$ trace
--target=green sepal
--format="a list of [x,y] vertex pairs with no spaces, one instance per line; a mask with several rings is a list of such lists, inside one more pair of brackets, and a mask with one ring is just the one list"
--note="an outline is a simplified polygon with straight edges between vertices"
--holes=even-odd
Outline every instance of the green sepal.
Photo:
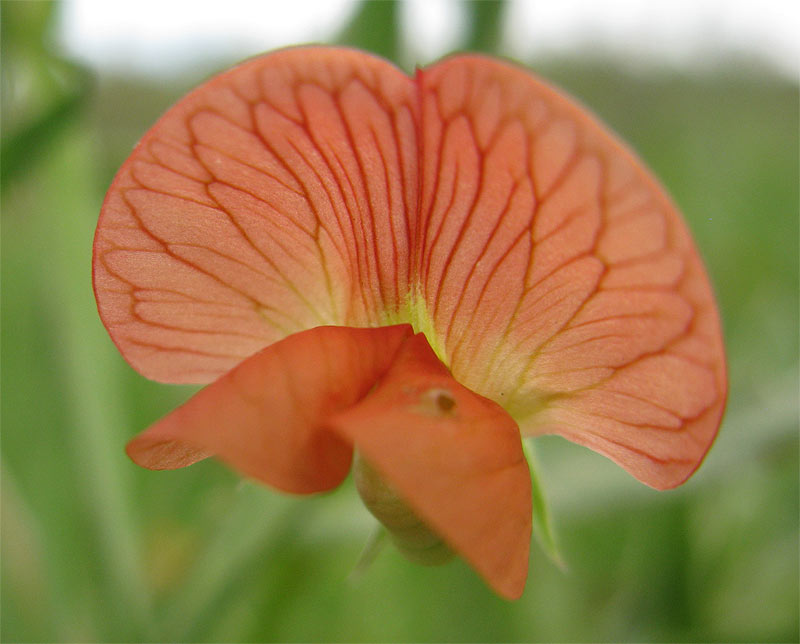
[[388,532],[383,525],[378,522],[370,534],[367,541],[364,546],[354,567],[348,577],[348,581],[352,583],[357,583],[369,569],[376,558],[387,542],[386,537]]
[[542,486],[537,473],[538,465],[532,440],[523,438],[522,442],[523,450],[527,460],[531,477],[533,533],[541,548],[552,562],[563,571],[567,569],[567,565],[562,557],[553,525],[552,517],[543,492]]

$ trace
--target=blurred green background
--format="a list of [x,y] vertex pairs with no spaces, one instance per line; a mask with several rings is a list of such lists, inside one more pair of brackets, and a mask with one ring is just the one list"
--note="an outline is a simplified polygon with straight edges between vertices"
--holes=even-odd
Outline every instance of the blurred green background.
[[[55,43],[53,23],[58,4],[3,1],[2,14],[2,641],[798,641],[798,104],[798,84],[751,61],[733,60],[710,69],[629,71],[601,56],[528,61],[532,67],[589,105],[641,154],[680,204],[708,264],[723,314],[730,368],[729,410],[717,442],[700,471],[679,490],[659,493],[648,489],[599,456],[553,437],[538,440],[539,466],[568,570],[558,570],[533,543],[528,588],[519,602],[500,601],[460,560],[433,570],[415,566],[387,548],[358,582],[347,579],[373,524],[349,482],[331,495],[291,498],[243,481],[213,460],[167,474],[136,469],[122,451],[127,439],[186,398],[192,389],[147,382],[123,363],[98,319],[89,283],[92,234],[104,192],[131,147],[158,115],[202,77],[152,80],[97,74],[65,59]],[[394,1],[362,4],[337,40],[407,62]],[[490,51],[499,46],[500,3],[481,2],[464,5],[472,21],[462,39],[463,48]]]

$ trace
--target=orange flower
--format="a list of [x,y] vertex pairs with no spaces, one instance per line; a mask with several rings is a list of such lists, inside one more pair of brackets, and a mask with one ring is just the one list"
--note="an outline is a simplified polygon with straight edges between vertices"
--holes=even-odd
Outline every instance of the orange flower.
[[726,374],[719,319],[705,270],[679,213],[642,164],[585,110],[521,68],[479,56],[453,56],[409,77],[383,60],[352,50],[310,46],[285,50],[248,61],[204,84],[174,106],[144,137],[114,179],[102,209],[94,246],[94,286],[101,318],[123,356],[143,375],[165,382],[213,383],[130,442],[127,453],[139,464],[154,469],[182,467],[213,454],[248,476],[288,492],[309,493],[332,489],[346,477],[356,448],[358,486],[368,506],[394,533],[402,549],[421,561],[444,544],[459,553],[504,597],[520,597],[527,576],[531,518],[531,485],[520,437],[556,433],[608,456],[644,483],[660,489],[678,486],[697,468],[714,439],[725,404]]

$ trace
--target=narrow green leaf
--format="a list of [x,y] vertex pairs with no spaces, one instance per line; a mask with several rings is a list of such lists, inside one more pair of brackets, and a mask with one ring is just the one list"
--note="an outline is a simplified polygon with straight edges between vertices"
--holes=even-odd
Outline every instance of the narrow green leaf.
[[567,567],[561,555],[551,516],[537,472],[538,466],[532,441],[523,439],[523,449],[528,462],[531,477],[533,514],[533,532],[542,549],[552,562],[565,571]]
[[387,542],[386,538],[387,534],[387,530],[379,522],[375,526],[363,548],[358,560],[352,571],[348,577],[348,582],[357,583],[367,571],[370,567]]
[[[151,635],[152,621],[149,591],[145,579],[134,509],[131,502],[130,474],[116,434],[123,426],[120,383],[113,375],[119,363],[104,339],[90,289],[87,256],[93,233],[93,218],[85,213],[85,205],[96,199],[93,182],[94,168],[90,137],[85,129],[73,127],[66,129],[50,147],[46,165],[41,169],[49,187],[40,197],[35,238],[42,240],[39,285],[47,302],[45,316],[57,321],[58,352],[46,358],[61,377],[67,412],[62,427],[54,427],[53,432],[69,430],[73,453],[64,456],[75,458],[81,495],[79,503],[85,504],[89,525],[100,546],[95,556],[106,575],[109,595],[104,610],[109,625],[124,615],[124,632],[128,638],[144,639]],[[58,222],[58,234],[52,234],[53,222]]]
[[48,148],[67,123],[77,116],[89,95],[90,75],[85,68],[66,59],[53,54],[52,41],[58,4],[50,2],[6,2],[0,7],[2,36],[0,40],[0,52],[3,62],[0,78],[2,84],[0,120],[2,124],[2,145],[0,156],[2,187],[7,187],[11,179],[21,175],[47,153]]
[[0,144],[0,179],[3,187],[8,186],[10,181],[21,174],[46,153],[50,145],[67,125],[77,118],[88,97],[90,84],[88,74],[82,68],[60,61],[51,64],[60,68],[58,72],[69,76],[71,80],[60,87],[53,84],[50,100],[44,105],[28,105],[16,106],[14,111],[26,111],[38,114],[18,127],[13,127],[5,131]]

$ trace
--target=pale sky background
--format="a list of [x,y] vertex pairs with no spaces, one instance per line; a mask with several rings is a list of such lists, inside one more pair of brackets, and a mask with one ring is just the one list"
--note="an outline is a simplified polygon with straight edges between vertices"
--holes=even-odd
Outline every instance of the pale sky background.
[[[505,22],[507,55],[526,60],[539,55],[575,52],[599,47],[635,64],[686,65],[695,68],[713,64],[726,54],[757,55],[795,79],[800,73],[800,2],[793,0],[512,0]],[[116,68],[147,74],[170,74],[191,69],[220,58],[243,58],[281,46],[325,40],[343,26],[354,6],[350,0],[68,0],[62,6],[61,36],[69,52],[97,68]],[[463,20],[456,0],[406,0],[403,5],[404,33],[414,35],[410,46],[417,62],[425,64],[455,48]]]

